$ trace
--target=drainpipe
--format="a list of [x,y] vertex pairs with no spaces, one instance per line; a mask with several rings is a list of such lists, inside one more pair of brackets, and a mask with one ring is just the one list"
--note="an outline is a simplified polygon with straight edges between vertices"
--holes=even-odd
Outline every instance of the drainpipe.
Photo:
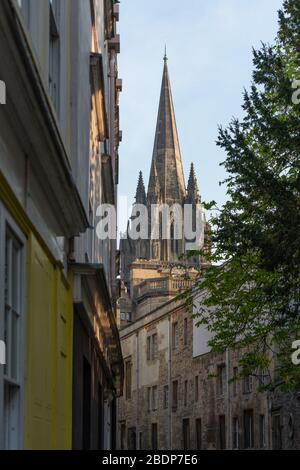
[[232,427],[231,406],[230,386],[229,382],[230,372],[230,353],[228,349],[226,351],[226,411],[227,427],[228,431],[227,436],[227,446],[226,444],[227,449],[231,449],[232,447],[231,439],[232,433]]

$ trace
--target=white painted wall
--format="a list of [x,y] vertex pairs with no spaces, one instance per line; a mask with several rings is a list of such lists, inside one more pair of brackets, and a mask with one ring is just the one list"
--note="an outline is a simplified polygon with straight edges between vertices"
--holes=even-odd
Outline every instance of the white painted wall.
[[[204,325],[197,327],[197,319],[194,319],[193,330],[193,357],[200,356],[209,353],[211,349],[208,344],[208,342],[213,336],[207,329]],[[203,292],[194,299],[194,303],[193,314],[197,313],[200,304],[203,298]]]

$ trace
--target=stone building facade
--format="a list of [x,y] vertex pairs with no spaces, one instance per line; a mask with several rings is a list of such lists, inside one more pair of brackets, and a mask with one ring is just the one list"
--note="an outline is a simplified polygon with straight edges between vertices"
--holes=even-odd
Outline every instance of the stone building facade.
[[180,450],[215,449],[266,449],[271,447],[272,438],[270,428],[269,398],[266,393],[259,390],[261,385],[268,377],[239,379],[233,383],[229,383],[237,373],[238,361],[237,353],[217,354],[211,352],[207,346],[208,335],[205,331],[196,327],[192,318],[192,314],[180,301],[170,300],[121,330],[121,341],[125,364],[125,382],[124,395],[119,401],[119,446],[125,449],[167,449]]
[[[213,353],[208,346],[209,334],[206,329],[197,327],[192,315],[178,295],[187,288],[192,286],[194,277],[206,267],[205,259],[197,257],[184,263],[180,256],[186,252],[185,239],[176,244],[172,239],[132,240],[128,237],[121,240],[121,253],[122,295],[118,302],[120,335],[125,367],[124,394],[118,401],[118,445],[120,449],[163,449],[181,450],[212,449],[250,449],[299,448],[299,417],[300,395],[295,392],[292,397],[278,392],[272,394],[261,390],[272,378],[274,371],[261,371],[257,377],[239,377],[239,361],[244,351],[229,351],[224,354]],[[183,172],[166,56],[165,56],[163,77],[149,185],[147,195],[141,173],[139,177],[135,204],[150,205],[155,202],[171,206],[175,201],[183,205],[186,200],[195,205],[201,201],[193,165],[186,190]],[[201,295],[194,298],[196,306],[201,300]]]

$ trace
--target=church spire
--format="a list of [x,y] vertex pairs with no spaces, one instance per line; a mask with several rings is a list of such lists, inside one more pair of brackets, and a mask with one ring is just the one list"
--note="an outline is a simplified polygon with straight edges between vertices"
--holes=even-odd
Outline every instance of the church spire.
[[168,203],[181,202],[185,195],[185,184],[176,122],[168,69],[167,55],[165,50],[163,75],[160,98],[156,131],[154,145],[148,192],[148,197],[150,202],[154,202],[161,197],[161,202]]
[[139,176],[138,182],[135,199],[136,204],[146,204],[146,194],[142,171],[140,171]]
[[188,199],[195,201],[199,198],[199,192],[197,180],[194,168],[194,164],[192,162],[190,172],[187,189],[187,195]]
[[164,58],[164,62],[167,62],[168,61],[167,52],[167,47],[165,44],[165,51]]

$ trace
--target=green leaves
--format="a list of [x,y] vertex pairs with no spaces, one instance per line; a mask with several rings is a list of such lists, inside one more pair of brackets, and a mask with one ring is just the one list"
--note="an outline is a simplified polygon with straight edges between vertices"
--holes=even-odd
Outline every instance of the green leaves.
[[[293,103],[293,81],[300,78],[300,8],[298,0],[286,0],[279,16],[279,31],[274,45],[262,44],[260,50],[253,50],[253,82],[250,91],[244,91],[243,100],[244,117],[241,121],[233,119],[226,129],[220,127],[217,145],[225,151],[226,158],[223,164],[228,174],[227,183],[229,200],[221,210],[214,216],[211,237],[211,253],[208,258],[212,264],[198,281],[197,289],[206,292],[205,298],[196,315],[200,325],[204,324],[214,333],[211,345],[214,351],[223,351],[229,348],[240,348],[245,352],[240,366],[245,374],[255,373],[263,367],[269,366],[272,355],[276,356],[276,369],[282,379],[275,382],[284,387],[293,386],[300,378],[300,368],[294,367],[290,360],[292,339],[300,334],[299,294],[300,278],[300,106]],[[215,209],[216,203],[213,201],[204,205],[207,210]]]

